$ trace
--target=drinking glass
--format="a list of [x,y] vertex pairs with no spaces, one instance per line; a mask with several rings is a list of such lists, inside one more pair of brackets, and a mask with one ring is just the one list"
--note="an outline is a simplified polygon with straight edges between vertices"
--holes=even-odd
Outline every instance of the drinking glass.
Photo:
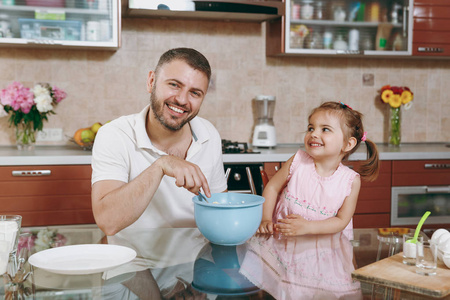
[[0,274],[6,273],[7,269],[8,263],[11,257],[15,257],[17,250],[19,234],[20,233],[22,217],[18,215],[0,215]]
[[437,263],[437,245],[433,241],[429,240],[428,241],[424,241],[420,243],[418,242],[416,246],[416,273],[422,275],[428,276],[432,275],[436,275]]
[[406,242],[412,240],[414,236],[414,233],[408,233],[403,235],[403,263],[407,265],[415,265],[416,263],[416,250],[417,244],[418,242],[422,243],[423,241],[423,236],[418,235],[417,243],[409,243],[411,242]]

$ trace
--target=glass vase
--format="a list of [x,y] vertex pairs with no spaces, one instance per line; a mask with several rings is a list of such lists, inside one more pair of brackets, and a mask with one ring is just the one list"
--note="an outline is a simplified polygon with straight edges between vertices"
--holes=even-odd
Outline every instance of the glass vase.
[[34,150],[35,146],[36,139],[35,138],[35,131],[32,122],[23,122],[23,121],[17,125],[16,128],[16,143],[18,150],[23,151],[30,151]]
[[400,107],[396,108],[390,108],[389,119],[389,145],[396,147],[400,146],[401,138],[401,111]]

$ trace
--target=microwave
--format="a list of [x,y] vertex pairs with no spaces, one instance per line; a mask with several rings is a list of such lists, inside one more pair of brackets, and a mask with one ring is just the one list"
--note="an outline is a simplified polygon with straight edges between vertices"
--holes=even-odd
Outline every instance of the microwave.
[[417,225],[423,214],[427,211],[431,212],[430,216],[426,219],[426,224],[450,224],[450,185],[446,186],[400,186],[392,187],[391,194],[391,226],[404,225]]

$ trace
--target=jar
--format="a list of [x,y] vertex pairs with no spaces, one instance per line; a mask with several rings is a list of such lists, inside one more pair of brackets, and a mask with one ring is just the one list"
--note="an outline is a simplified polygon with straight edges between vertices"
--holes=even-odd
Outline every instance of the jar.
[[6,14],[0,14],[0,38],[10,38],[12,37],[11,26],[10,20],[8,15]]
[[302,2],[301,13],[301,18],[305,20],[310,20],[313,18],[314,12],[314,8],[311,1],[304,1]]
[[320,20],[324,19],[323,7],[323,3],[321,1],[317,1],[315,4],[315,18],[316,20]]
[[348,48],[347,42],[343,39],[342,35],[338,35],[336,39],[333,44],[333,49],[338,50],[347,50]]
[[357,29],[351,29],[349,32],[349,50],[356,51],[360,50],[359,49],[359,30]]
[[299,20],[300,18],[300,8],[301,10],[300,4],[293,2],[291,9],[291,18],[294,20]]
[[346,17],[346,13],[344,9],[340,6],[337,6],[334,10],[334,20],[340,22],[341,22],[345,21]]
[[323,45],[324,49],[331,49],[332,47],[333,34],[331,32],[327,31],[325,31],[323,37]]

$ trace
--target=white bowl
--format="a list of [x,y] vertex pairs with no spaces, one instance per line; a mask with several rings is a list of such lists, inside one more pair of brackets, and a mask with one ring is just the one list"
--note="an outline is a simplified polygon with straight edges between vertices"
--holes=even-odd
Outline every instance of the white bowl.
[[438,248],[438,258],[441,260],[443,260],[443,255],[446,254],[450,254],[450,233],[443,233],[439,238],[437,242]]
[[444,263],[449,269],[450,267],[450,254],[446,254],[448,255],[444,255],[443,258]]
[[449,233],[449,231],[445,229],[441,228],[439,229],[438,229],[433,233],[431,237],[431,241],[435,242],[436,244],[437,242],[441,236],[445,233]]

